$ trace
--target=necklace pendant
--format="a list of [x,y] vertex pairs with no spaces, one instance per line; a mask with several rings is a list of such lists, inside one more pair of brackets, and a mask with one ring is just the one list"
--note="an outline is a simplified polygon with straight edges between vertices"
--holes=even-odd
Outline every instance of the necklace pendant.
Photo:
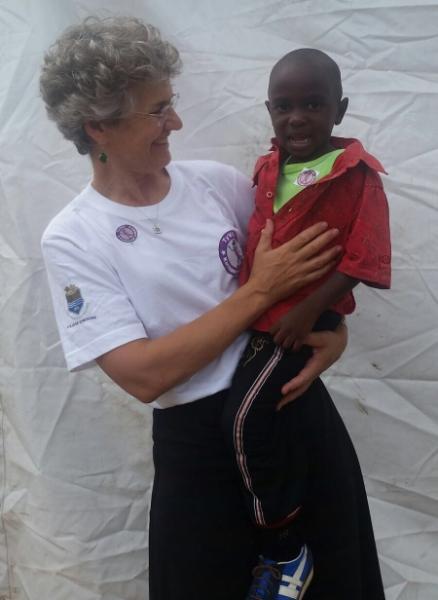
[[152,229],[153,233],[157,235],[162,233],[162,231],[159,225],[158,224],[154,224],[152,227]]

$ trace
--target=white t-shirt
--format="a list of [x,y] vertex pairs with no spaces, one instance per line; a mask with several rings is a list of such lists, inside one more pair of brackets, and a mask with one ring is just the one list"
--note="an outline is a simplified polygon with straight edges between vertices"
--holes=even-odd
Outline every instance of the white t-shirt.
[[[136,207],[119,204],[103,196],[89,185],[51,221],[43,235],[42,245],[57,322],[68,368],[72,370],[89,366],[99,356],[125,343],[142,338],[158,338],[195,319],[228,297],[237,287],[237,275],[243,253],[247,223],[254,206],[254,196],[251,181],[232,167],[211,161],[181,161],[172,163],[167,167],[171,180],[170,191],[160,203],[152,206]],[[161,396],[153,405],[162,408],[193,401],[228,387],[241,352],[246,342],[246,335],[242,335],[219,357],[188,380]],[[162,233],[153,233],[157,223]]]

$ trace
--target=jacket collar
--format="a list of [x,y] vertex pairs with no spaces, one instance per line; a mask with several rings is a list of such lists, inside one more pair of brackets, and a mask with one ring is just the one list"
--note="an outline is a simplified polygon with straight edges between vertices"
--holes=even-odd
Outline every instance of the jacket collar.
[[[334,166],[333,175],[339,172],[339,170],[344,171],[355,166],[362,161],[370,168],[378,172],[386,173],[381,163],[372,155],[366,151],[360,141],[354,138],[345,138],[332,136],[330,141],[332,146],[336,149],[344,149],[344,152],[338,157]],[[280,160],[280,148],[275,137],[270,140],[272,145],[270,149],[274,154],[269,155],[279,162]]]

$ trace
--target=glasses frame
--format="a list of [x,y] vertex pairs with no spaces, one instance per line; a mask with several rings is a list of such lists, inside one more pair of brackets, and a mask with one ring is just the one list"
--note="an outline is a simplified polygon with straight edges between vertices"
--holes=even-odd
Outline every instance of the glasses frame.
[[159,111],[147,113],[143,112],[138,112],[138,111],[131,113],[131,115],[140,117],[144,118],[151,117],[157,119],[158,122],[161,122],[167,117],[170,110],[174,110],[179,99],[179,93],[173,93],[169,101],[170,102],[165,103]]

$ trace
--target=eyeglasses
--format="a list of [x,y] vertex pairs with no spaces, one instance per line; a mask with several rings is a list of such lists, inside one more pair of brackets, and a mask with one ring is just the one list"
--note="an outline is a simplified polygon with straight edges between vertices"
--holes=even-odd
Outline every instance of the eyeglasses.
[[160,124],[168,115],[169,111],[175,109],[177,103],[179,98],[179,93],[173,93],[169,101],[163,104],[159,110],[155,112],[146,113],[142,112],[134,112],[130,114],[144,118],[149,117],[156,118]]

